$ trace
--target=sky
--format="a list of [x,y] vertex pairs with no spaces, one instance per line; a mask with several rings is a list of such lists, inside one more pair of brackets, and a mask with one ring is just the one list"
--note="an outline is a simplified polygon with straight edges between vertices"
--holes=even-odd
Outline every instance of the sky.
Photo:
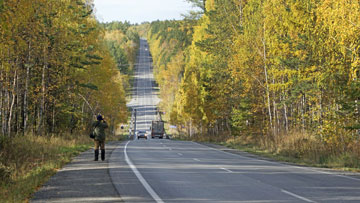
[[149,22],[157,20],[170,20],[174,19],[178,20],[183,18],[180,14],[186,14],[190,10],[192,10],[192,5],[184,0],[94,0],[96,17],[100,22],[123,21],[127,20],[133,23],[140,23],[148,21]]

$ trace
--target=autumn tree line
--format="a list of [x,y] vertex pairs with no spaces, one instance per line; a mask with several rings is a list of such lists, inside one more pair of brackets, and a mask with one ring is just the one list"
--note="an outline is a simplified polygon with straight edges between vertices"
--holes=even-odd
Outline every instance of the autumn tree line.
[[134,25],[129,22],[125,21],[125,22],[114,21],[109,23],[102,23],[101,25],[106,31],[104,37],[105,42],[115,60],[117,68],[119,69],[122,74],[124,80],[123,81],[124,88],[127,90],[131,87],[131,78],[133,74],[136,59],[138,51],[138,47],[140,43],[140,40],[138,26]]
[[[0,0],[0,121],[1,135],[10,137],[30,133],[39,135],[80,132],[87,129],[92,121],[94,115],[100,113],[104,115],[112,127],[121,122],[126,122],[127,118],[124,84],[126,84],[125,72],[120,74],[119,63],[133,64],[137,46],[138,36],[132,33],[128,34],[129,26],[124,26],[124,30],[116,28],[121,33],[124,44],[109,48],[109,44],[116,46],[104,37],[108,31],[107,25],[102,25],[97,22],[94,16],[94,7],[91,0],[38,0],[34,1],[24,0]],[[115,51],[121,53],[116,55]]]
[[306,151],[325,149],[328,154],[355,153],[354,157],[359,157],[360,126],[359,122],[360,76],[359,63],[360,49],[360,1],[312,0],[303,1],[299,0],[288,1],[278,0],[209,0],[205,1],[191,0],[194,4],[206,3],[199,18],[190,18],[180,21],[152,22],[148,37],[153,55],[157,81],[160,85],[163,111],[167,112],[167,116],[171,124],[187,128],[187,133],[209,139],[224,139],[234,136],[251,140],[275,152],[285,140],[291,140],[292,147],[299,145]]

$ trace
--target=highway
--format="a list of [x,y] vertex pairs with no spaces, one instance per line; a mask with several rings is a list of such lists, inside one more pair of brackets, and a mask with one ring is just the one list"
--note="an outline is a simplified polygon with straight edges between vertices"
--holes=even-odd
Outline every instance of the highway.
[[154,78],[152,70],[151,65],[152,64],[148,45],[145,39],[141,39],[140,42],[139,55],[138,53],[137,62],[135,68],[135,80],[134,84],[132,100],[126,105],[131,108],[136,110],[136,130],[149,130],[151,125],[151,121],[156,118],[156,107],[160,100],[157,95],[157,90],[154,86]]
[[[229,150],[221,147],[208,146],[193,142],[156,139],[131,140],[121,144],[112,152],[109,163],[109,172],[113,185],[124,202],[239,202],[261,203],[304,202],[360,202],[360,177],[356,174],[344,174],[340,172],[308,167],[303,167],[270,161],[253,156],[246,153]],[[153,86],[153,77],[148,46],[145,39],[141,39],[138,63],[136,69],[134,95],[128,106],[137,109],[137,129],[149,130],[151,120],[155,118],[156,106],[160,100],[156,94],[156,90]]]

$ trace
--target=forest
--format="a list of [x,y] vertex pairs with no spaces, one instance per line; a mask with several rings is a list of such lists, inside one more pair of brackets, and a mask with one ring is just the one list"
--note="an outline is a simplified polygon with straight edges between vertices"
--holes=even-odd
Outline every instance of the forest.
[[35,3],[26,0],[10,1],[1,1],[0,26],[0,115],[1,135],[10,137],[30,133],[41,135],[56,133],[69,133],[78,132],[86,129],[91,122],[94,114],[100,113],[105,114],[113,126],[120,122],[127,122],[127,110],[125,104],[125,95],[123,87],[124,80],[123,75],[128,73],[129,65],[124,68],[119,66],[120,62],[127,64],[133,63],[136,51],[138,36],[132,33],[127,34],[129,26],[126,22],[123,27],[111,27],[112,32],[119,32],[121,42],[104,37],[109,35],[110,26],[100,25],[96,20],[93,14],[93,5],[87,1],[39,1]]
[[360,23],[360,5],[359,1],[313,0],[304,1],[262,0],[188,0],[200,8],[180,21],[152,22],[148,34],[148,38],[153,56],[156,78],[160,86],[161,108],[170,124],[176,125],[179,133],[183,133],[192,139],[235,143],[256,148],[276,154],[302,159],[317,164],[329,164],[335,159],[343,160],[334,167],[360,167],[360,125],[359,121],[360,77],[359,61],[360,49]]
[[95,19],[93,0],[39,0],[35,1],[23,0],[0,0],[0,197],[0,201],[11,202],[23,201],[51,175],[64,164],[70,161],[73,156],[82,151],[88,150],[93,141],[87,136],[91,125],[97,114],[102,114],[110,125],[108,135],[115,135],[118,125],[127,122],[128,112],[126,105],[126,93],[130,83],[128,74],[131,74],[134,65],[139,42],[139,37],[133,26],[126,22],[100,23]]

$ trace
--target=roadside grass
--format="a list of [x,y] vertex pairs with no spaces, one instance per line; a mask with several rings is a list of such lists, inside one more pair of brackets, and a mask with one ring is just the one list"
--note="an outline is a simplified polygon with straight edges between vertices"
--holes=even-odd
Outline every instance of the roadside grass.
[[277,161],[291,163],[304,166],[327,168],[338,170],[356,172],[360,172],[360,157],[353,153],[348,152],[339,154],[331,152],[320,148],[326,148],[323,146],[319,146],[317,150],[312,150],[309,147],[308,151],[303,151],[298,149],[294,149],[284,148],[276,150],[270,150],[262,147],[255,144],[245,144],[231,140],[215,143],[230,148],[246,152]]
[[196,135],[190,138],[184,134],[175,136],[174,139],[181,140],[190,140],[200,142],[211,143],[246,152],[262,157],[277,161],[291,163],[299,165],[315,167],[328,168],[345,171],[360,172],[360,143],[350,144],[345,150],[341,150],[336,146],[330,145],[320,141],[313,136],[299,132],[291,132],[290,134],[284,135],[279,135],[275,138],[269,139],[263,137],[249,136],[244,135],[242,136],[225,136],[209,137]]
[[[93,141],[86,135],[67,135],[47,136],[37,136],[33,135],[17,136],[10,138],[1,137],[0,144],[0,202],[28,202],[34,192],[40,188],[47,180],[66,164],[70,162],[73,158],[81,152],[86,151],[93,147]],[[110,132],[107,137],[107,141],[120,141],[126,138],[125,134],[110,135]]]

